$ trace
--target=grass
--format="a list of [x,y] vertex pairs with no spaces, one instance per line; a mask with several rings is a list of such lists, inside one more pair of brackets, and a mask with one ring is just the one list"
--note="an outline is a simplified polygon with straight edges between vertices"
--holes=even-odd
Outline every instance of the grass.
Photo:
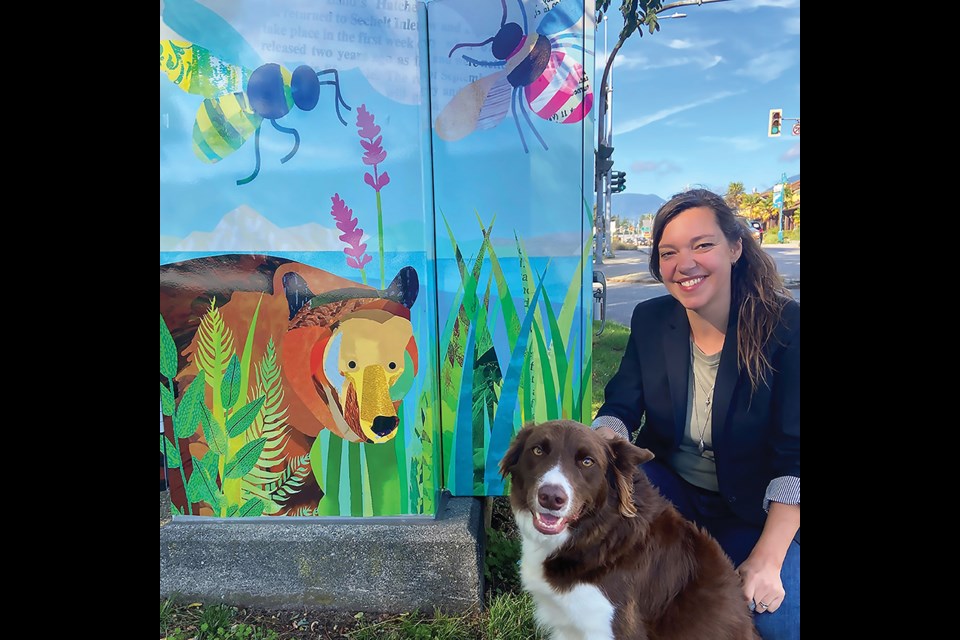
[[603,402],[604,387],[617,370],[626,347],[629,335],[629,328],[624,325],[607,320],[604,326],[603,333],[599,336],[595,336],[601,324],[595,320],[594,325],[593,360],[592,382],[593,386],[591,415],[595,415]]
[[[485,573],[487,591],[484,609],[453,616],[437,609],[431,613],[413,612],[398,615],[344,612],[259,610],[216,604],[191,603],[172,598],[160,600],[160,639],[169,640],[546,640],[548,636],[534,623],[532,598],[521,589],[518,571],[520,548],[518,535],[506,497],[495,497],[493,501],[491,528],[487,530]],[[602,336],[595,336],[600,322],[594,323],[592,414],[596,413],[602,403],[604,386],[617,369],[627,343],[629,328],[607,320]]]

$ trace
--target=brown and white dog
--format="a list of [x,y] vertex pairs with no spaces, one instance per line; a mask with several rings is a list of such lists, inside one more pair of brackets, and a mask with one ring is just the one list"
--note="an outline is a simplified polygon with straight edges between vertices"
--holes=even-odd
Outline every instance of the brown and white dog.
[[653,486],[639,466],[653,458],[653,454],[622,439],[607,440],[585,425],[565,419],[525,427],[518,433],[500,464],[501,475],[511,477],[510,503],[521,537],[521,582],[534,599],[536,620],[558,640],[646,639],[669,640],[758,640],[739,577],[729,559],[712,536],[684,518]]

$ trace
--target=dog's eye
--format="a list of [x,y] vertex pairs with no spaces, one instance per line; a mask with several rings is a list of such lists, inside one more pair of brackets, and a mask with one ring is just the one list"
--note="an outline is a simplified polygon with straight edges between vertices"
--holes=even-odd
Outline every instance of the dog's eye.
[[595,462],[593,458],[590,457],[586,457],[581,460],[581,463],[584,467],[588,467],[593,466]]
[[530,450],[532,451],[534,455],[539,456],[543,455],[543,449],[539,446],[535,446]]

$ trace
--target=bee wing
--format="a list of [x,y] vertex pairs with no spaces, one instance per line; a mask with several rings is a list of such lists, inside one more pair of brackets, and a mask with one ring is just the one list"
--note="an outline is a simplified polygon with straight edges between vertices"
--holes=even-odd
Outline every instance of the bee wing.
[[160,70],[165,73],[172,82],[188,93],[211,97],[243,91],[252,71],[241,66],[229,63],[205,48],[185,41],[160,40]]
[[585,15],[584,10],[584,4],[582,0],[565,0],[556,4],[546,13],[537,26],[536,31],[543,35],[550,35],[559,34],[566,31],[583,33]]
[[512,88],[507,79],[507,72],[499,71],[472,82],[461,89],[457,93],[444,108],[435,120],[434,127],[437,134],[442,140],[453,141],[458,140],[478,129],[486,129],[494,127],[503,119],[510,107],[510,96]]
[[198,110],[194,125],[192,142],[195,155],[205,163],[217,163],[241,147],[256,131],[261,125],[263,118],[254,112],[244,92],[235,92],[217,97],[204,99]]

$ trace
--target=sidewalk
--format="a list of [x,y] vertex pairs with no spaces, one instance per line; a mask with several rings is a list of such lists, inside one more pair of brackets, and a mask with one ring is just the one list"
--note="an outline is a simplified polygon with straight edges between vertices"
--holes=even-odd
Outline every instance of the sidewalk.
[[[627,282],[645,284],[658,284],[648,270],[650,247],[645,247],[637,250],[620,250],[615,252],[616,257],[603,259],[603,264],[594,266],[594,270],[602,272],[609,283]],[[800,287],[799,279],[795,279],[784,277],[787,288],[795,289]],[[799,248],[799,241],[789,241],[782,244],[770,245],[779,248]]]

